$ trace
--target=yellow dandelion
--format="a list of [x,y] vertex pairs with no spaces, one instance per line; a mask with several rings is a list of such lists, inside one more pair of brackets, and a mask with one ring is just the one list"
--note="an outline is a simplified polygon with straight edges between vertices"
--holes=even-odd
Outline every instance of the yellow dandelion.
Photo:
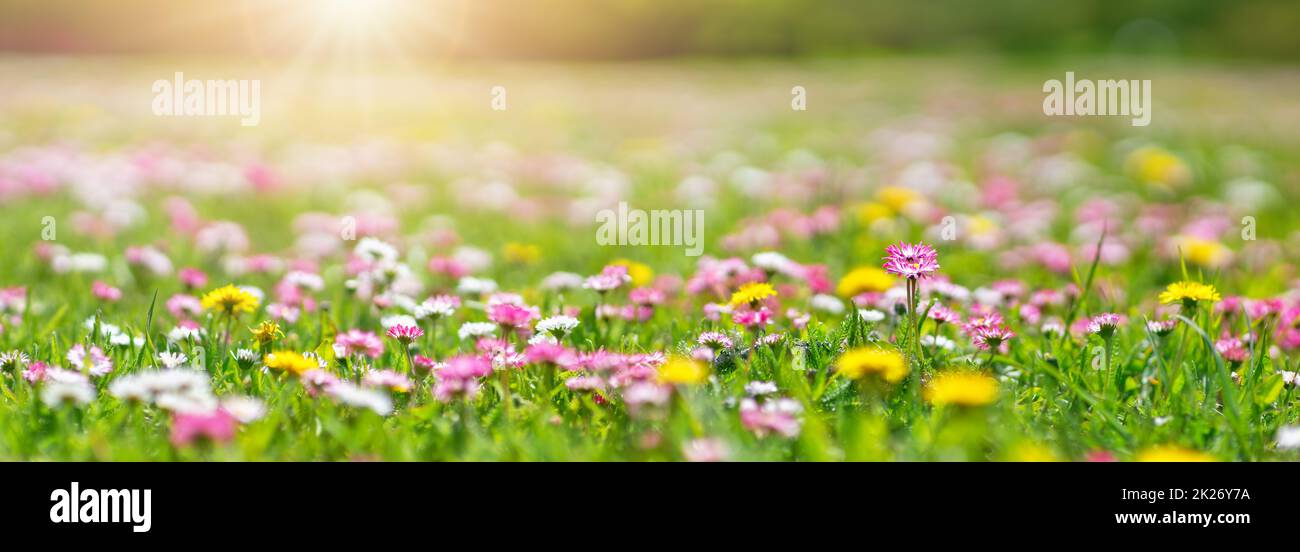
[[320,365],[318,361],[293,351],[278,351],[265,355],[264,362],[267,367],[272,369],[299,375],[312,370],[320,369]]
[[733,293],[730,302],[731,305],[752,304],[757,303],[767,298],[778,295],[773,286],[764,282],[752,282],[742,285],[740,289]]
[[896,279],[880,268],[872,266],[863,266],[854,269],[840,279],[837,286],[837,293],[843,297],[852,297],[867,292],[883,292],[894,286]]
[[1221,300],[1221,296],[1214,286],[1197,282],[1183,281],[1169,284],[1165,291],[1159,295],[1160,302],[1164,304],[1181,304],[1189,309],[1201,302],[1213,303]]
[[503,255],[506,261],[513,264],[531,265],[536,263],[541,258],[541,249],[536,245],[511,242],[504,245],[503,250]]
[[628,274],[634,286],[643,286],[648,285],[653,281],[654,275],[654,271],[648,265],[627,259],[616,259],[609,264],[613,265],[624,266],[628,268]]
[[973,236],[981,236],[992,235],[998,232],[999,227],[996,221],[989,217],[981,215],[973,215],[968,218],[966,222],[966,232]]
[[871,375],[878,377],[889,383],[895,383],[901,380],[910,372],[904,357],[898,351],[874,347],[865,347],[850,350],[836,360],[834,364],[837,373],[847,378],[855,380]]
[[882,204],[890,209],[893,213],[901,213],[908,205],[921,199],[921,195],[917,192],[911,189],[897,186],[887,186],[880,189],[876,195],[876,199]]
[[704,383],[708,377],[708,368],[701,362],[687,358],[673,357],[666,362],[658,369],[658,379],[661,383],[691,385]]
[[205,310],[216,311],[228,316],[232,316],[242,312],[252,312],[257,308],[259,301],[257,297],[249,292],[233,285],[227,285],[210,291],[201,298],[201,305]]
[[1214,462],[1218,459],[1205,453],[1173,445],[1163,445],[1148,448],[1140,452],[1136,459],[1140,462]]
[[1179,235],[1174,237],[1172,241],[1177,251],[1188,261],[1196,265],[1208,268],[1219,268],[1228,264],[1232,258],[1232,251],[1226,246],[1216,241],[1188,235]]
[[279,325],[272,321],[264,321],[255,327],[249,328],[252,333],[254,338],[258,343],[265,344],[270,342],[279,337],[283,337],[283,333]]
[[1060,460],[1051,449],[1039,443],[1031,442],[1021,442],[1016,445],[1009,451],[1008,460],[1018,462],[1055,462]]
[[891,218],[894,214],[888,206],[881,203],[873,202],[868,202],[857,205],[855,209],[857,217],[863,226],[869,226],[876,221]]
[[987,405],[992,403],[996,400],[998,393],[998,383],[994,378],[980,373],[962,371],[942,373],[935,377],[926,387],[923,394],[925,399],[932,404],[938,406],[951,404],[961,406],[974,407]]
[[1168,187],[1178,187],[1190,181],[1192,175],[1188,166],[1181,158],[1162,148],[1149,146],[1137,149],[1130,154],[1126,160],[1126,168],[1133,177],[1142,183]]

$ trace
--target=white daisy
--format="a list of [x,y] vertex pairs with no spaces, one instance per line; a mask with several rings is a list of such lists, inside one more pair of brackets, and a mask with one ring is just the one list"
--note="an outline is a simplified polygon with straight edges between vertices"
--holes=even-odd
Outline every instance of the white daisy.
[[177,352],[165,351],[158,354],[158,358],[164,367],[169,368],[176,368],[187,362],[188,358],[185,354]]
[[858,312],[859,316],[867,323],[876,323],[885,319],[886,315],[882,311],[871,309],[859,309]]
[[535,327],[538,332],[550,334],[562,337],[568,334],[580,324],[579,320],[571,316],[557,315],[540,320]]
[[356,407],[367,408],[382,416],[390,414],[393,410],[392,399],[386,392],[361,387],[345,381],[327,387],[325,391],[332,397],[345,404]]
[[472,337],[482,337],[495,335],[497,325],[487,322],[468,322],[461,325],[458,331],[459,338],[463,340]]
[[825,312],[835,315],[843,313],[845,309],[844,303],[838,298],[834,296],[826,294],[817,294],[812,297],[810,301],[811,307],[814,310]]
[[221,407],[242,423],[250,423],[264,417],[267,411],[265,403],[259,399],[254,397],[242,396],[232,396],[221,399],[220,403]]
[[555,272],[543,279],[541,283],[541,287],[548,290],[557,291],[572,290],[581,288],[584,279],[581,275],[570,272]]
[[65,404],[82,405],[90,403],[95,397],[95,388],[87,382],[73,382],[51,381],[42,387],[40,398],[44,404],[52,408]]

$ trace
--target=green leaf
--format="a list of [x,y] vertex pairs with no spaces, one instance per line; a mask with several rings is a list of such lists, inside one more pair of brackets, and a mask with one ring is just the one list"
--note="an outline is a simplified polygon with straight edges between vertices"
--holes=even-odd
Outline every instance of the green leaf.
[[1260,405],[1265,405],[1274,403],[1279,397],[1284,387],[1284,381],[1280,374],[1273,374],[1264,380],[1264,382],[1256,388],[1255,401]]

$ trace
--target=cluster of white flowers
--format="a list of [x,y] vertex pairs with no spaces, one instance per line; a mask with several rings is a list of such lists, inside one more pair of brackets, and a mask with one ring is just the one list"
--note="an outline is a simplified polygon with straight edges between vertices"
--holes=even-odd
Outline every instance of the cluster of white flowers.
[[810,303],[813,310],[824,312],[834,315],[838,315],[844,312],[845,308],[844,302],[835,296],[824,294],[817,294],[811,298]]
[[78,380],[72,379],[66,381],[56,380],[52,377],[49,382],[42,386],[40,395],[43,403],[52,408],[65,404],[84,405],[94,400],[96,393],[94,386],[85,379]]
[[549,334],[557,337],[561,337],[565,336],[576,328],[579,324],[579,320],[573,317],[564,315],[556,315],[540,320],[536,326],[536,330],[540,333]]
[[859,309],[858,313],[864,322],[869,323],[876,323],[886,319],[886,314],[878,310],[870,309]]
[[168,332],[167,337],[168,341],[172,343],[177,343],[189,341],[196,342],[201,341],[204,331],[200,328],[196,328],[181,326],[177,326]]
[[498,291],[498,285],[494,280],[483,278],[478,278],[467,276],[461,278],[458,282],[456,290],[458,294],[474,296],[492,293]]
[[264,417],[267,411],[265,403],[258,398],[245,396],[232,396],[222,398],[220,402],[220,407],[241,423],[250,423]]
[[804,273],[803,267],[779,252],[769,251],[757,253],[751,257],[751,261],[757,267],[769,273],[782,274],[794,278],[801,278]]
[[555,291],[573,290],[581,288],[584,280],[583,276],[575,273],[562,271],[553,273],[544,278],[541,283],[541,287],[546,290]]
[[[109,344],[113,346],[125,346],[130,345],[136,347],[142,347],[145,341],[142,336],[132,336],[122,331],[120,327],[116,325],[104,322],[101,320],[99,324],[100,336],[106,339]],[[84,327],[92,332],[94,331],[95,323],[95,317],[92,316],[83,323]]]
[[[390,244],[375,238],[367,237],[361,239],[354,250],[354,254],[369,263],[367,268],[345,282],[345,287],[361,298],[384,297],[396,302],[398,296],[416,296],[423,290],[423,283],[410,267],[400,262],[398,250]],[[316,282],[307,282],[314,286]]]
[[461,325],[458,331],[459,338],[463,340],[472,337],[476,338],[495,335],[497,327],[495,324],[488,322],[468,322]]
[[764,395],[773,394],[778,391],[778,387],[774,382],[760,381],[751,381],[745,385],[744,389],[747,394],[755,397]]
[[328,395],[342,403],[356,407],[367,408],[382,416],[390,414],[393,410],[392,398],[385,392],[360,386],[346,381],[340,381],[326,387],[325,391]]
[[154,404],[162,408],[176,412],[199,414],[210,413],[220,405],[212,392],[207,374],[196,370],[180,368],[168,368],[166,369],[138,372],[117,378],[109,386],[109,393],[120,400]]
[[105,256],[94,253],[69,253],[54,256],[51,260],[51,267],[57,273],[100,273],[107,269],[108,261]]
[[453,315],[456,309],[456,305],[450,298],[443,296],[436,296],[429,298],[417,305],[412,310],[412,314],[418,319],[423,319],[433,317],[439,318]]

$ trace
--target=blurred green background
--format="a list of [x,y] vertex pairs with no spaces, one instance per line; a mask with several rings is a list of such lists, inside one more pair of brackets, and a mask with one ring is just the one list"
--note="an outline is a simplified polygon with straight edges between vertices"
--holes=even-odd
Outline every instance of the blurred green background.
[[[672,56],[810,56],[913,52],[979,52],[1041,55],[1106,53],[1295,60],[1300,52],[1300,2],[1293,0],[1083,0],[1067,2],[1020,0],[350,0],[374,12],[393,11],[409,31],[388,33],[404,54],[469,58],[621,59]],[[342,0],[81,0],[5,0],[0,3],[0,50],[72,53],[138,53],[291,55],[312,38],[312,12],[330,9]]]

